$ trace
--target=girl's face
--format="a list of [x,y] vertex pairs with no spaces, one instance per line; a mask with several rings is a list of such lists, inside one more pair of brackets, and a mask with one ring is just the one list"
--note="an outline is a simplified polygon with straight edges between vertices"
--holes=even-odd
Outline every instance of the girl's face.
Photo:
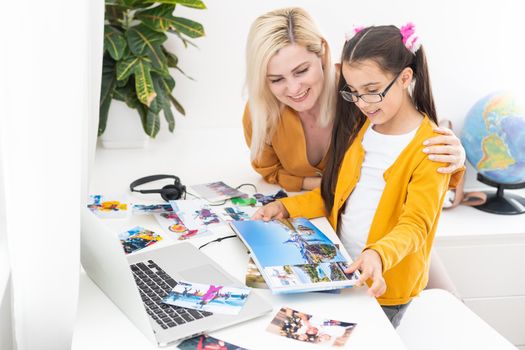
[[299,112],[308,111],[316,106],[323,87],[324,77],[322,66],[322,59],[314,53],[307,50],[304,46],[293,44],[280,49],[269,61],[267,69],[267,82],[270,90],[279,101],[284,104]]
[[390,83],[395,80],[381,102],[375,103],[370,103],[364,102],[360,97],[355,104],[362,112],[373,124],[386,126],[397,118],[403,104],[405,89],[408,85],[403,83],[404,77],[400,76],[396,79],[396,75],[384,72],[374,60],[363,60],[365,61],[349,64],[345,61],[342,66],[342,73],[347,85],[345,89],[358,95],[383,93]]

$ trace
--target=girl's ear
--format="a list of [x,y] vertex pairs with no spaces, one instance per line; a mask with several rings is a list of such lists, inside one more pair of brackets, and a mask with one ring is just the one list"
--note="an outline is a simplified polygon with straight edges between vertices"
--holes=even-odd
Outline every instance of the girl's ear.
[[402,84],[403,88],[408,88],[410,85],[413,79],[413,72],[412,68],[408,67],[407,67],[401,71],[399,79]]

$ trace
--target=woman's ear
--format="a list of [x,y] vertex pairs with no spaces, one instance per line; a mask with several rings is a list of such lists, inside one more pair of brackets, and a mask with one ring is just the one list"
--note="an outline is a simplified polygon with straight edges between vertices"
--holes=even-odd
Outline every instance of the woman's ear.
[[403,88],[408,88],[412,82],[413,78],[413,72],[412,68],[408,67],[406,67],[406,68],[402,70],[400,74],[399,79],[401,81]]

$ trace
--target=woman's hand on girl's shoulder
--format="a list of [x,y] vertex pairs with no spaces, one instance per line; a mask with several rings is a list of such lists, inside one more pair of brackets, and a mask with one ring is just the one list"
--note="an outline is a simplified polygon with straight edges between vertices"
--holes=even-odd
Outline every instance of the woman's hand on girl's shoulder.
[[448,163],[448,166],[443,168],[438,168],[437,172],[444,173],[452,173],[464,166],[466,156],[465,155],[465,151],[459,139],[452,130],[442,127],[435,127],[433,131],[440,134],[440,135],[427,139],[423,144],[426,146],[423,150],[424,153],[428,154],[428,158],[433,161],[438,162]]
[[288,218],[289,214],[287,210],[281,202],[278,200],[265,205],[257,210],[252,217],[252,220],[259,220],[268,221],[273,219],[277,219]]

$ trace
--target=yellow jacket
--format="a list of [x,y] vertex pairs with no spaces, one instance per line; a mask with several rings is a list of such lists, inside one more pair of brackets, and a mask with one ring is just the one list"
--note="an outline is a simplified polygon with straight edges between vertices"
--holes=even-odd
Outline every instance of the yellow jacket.
[[[425,118],[416,133],[413,139],[396,160],[384,173],[385,187],[370,228],[368,239],[365,249],[373,249],[379,253],[383,264],[383,275],[387,285],[387,290],[378,300],[381,305],[395,305],[407,303],[411,298],[418,295],[425,287],[428,281],[429,257],[444,197],[450,181],[450,174],[439,174],[436,168],[445,165],[428,160],[427,155],[423,153],[421,148],[424,140],[435,135],[432,129],[433,125],[429,119]],[[368,120],[360,131],[356,139],[345,154],[337,181],[332,212],[327,215],[319,189],[281,200],[293,218],[300,216],[309,218],[327,216],[333,228],[337,231],[338,219],[344,204],[359,180],[361,166],[364,159],[364,152],[361,142],[369,123]]]
[[[320,163],[314,166],[310,164],[307,157],[306,144],[304,132],[300,119],[296,112],[288,107],[285,107],[282,112],[279,124],[271,141],[271,145],[266,145],[263,150],[260,159],[251,162],[253,167],[267,182],[271,183],[278,184],[288,191],[297,192],[301,190],[304,177],[318,176],[323,171],[326,161],[326,154]],[[246,105],[243,117],[244,136],[249,147],[251,143],[252,125],[248,105]]]

